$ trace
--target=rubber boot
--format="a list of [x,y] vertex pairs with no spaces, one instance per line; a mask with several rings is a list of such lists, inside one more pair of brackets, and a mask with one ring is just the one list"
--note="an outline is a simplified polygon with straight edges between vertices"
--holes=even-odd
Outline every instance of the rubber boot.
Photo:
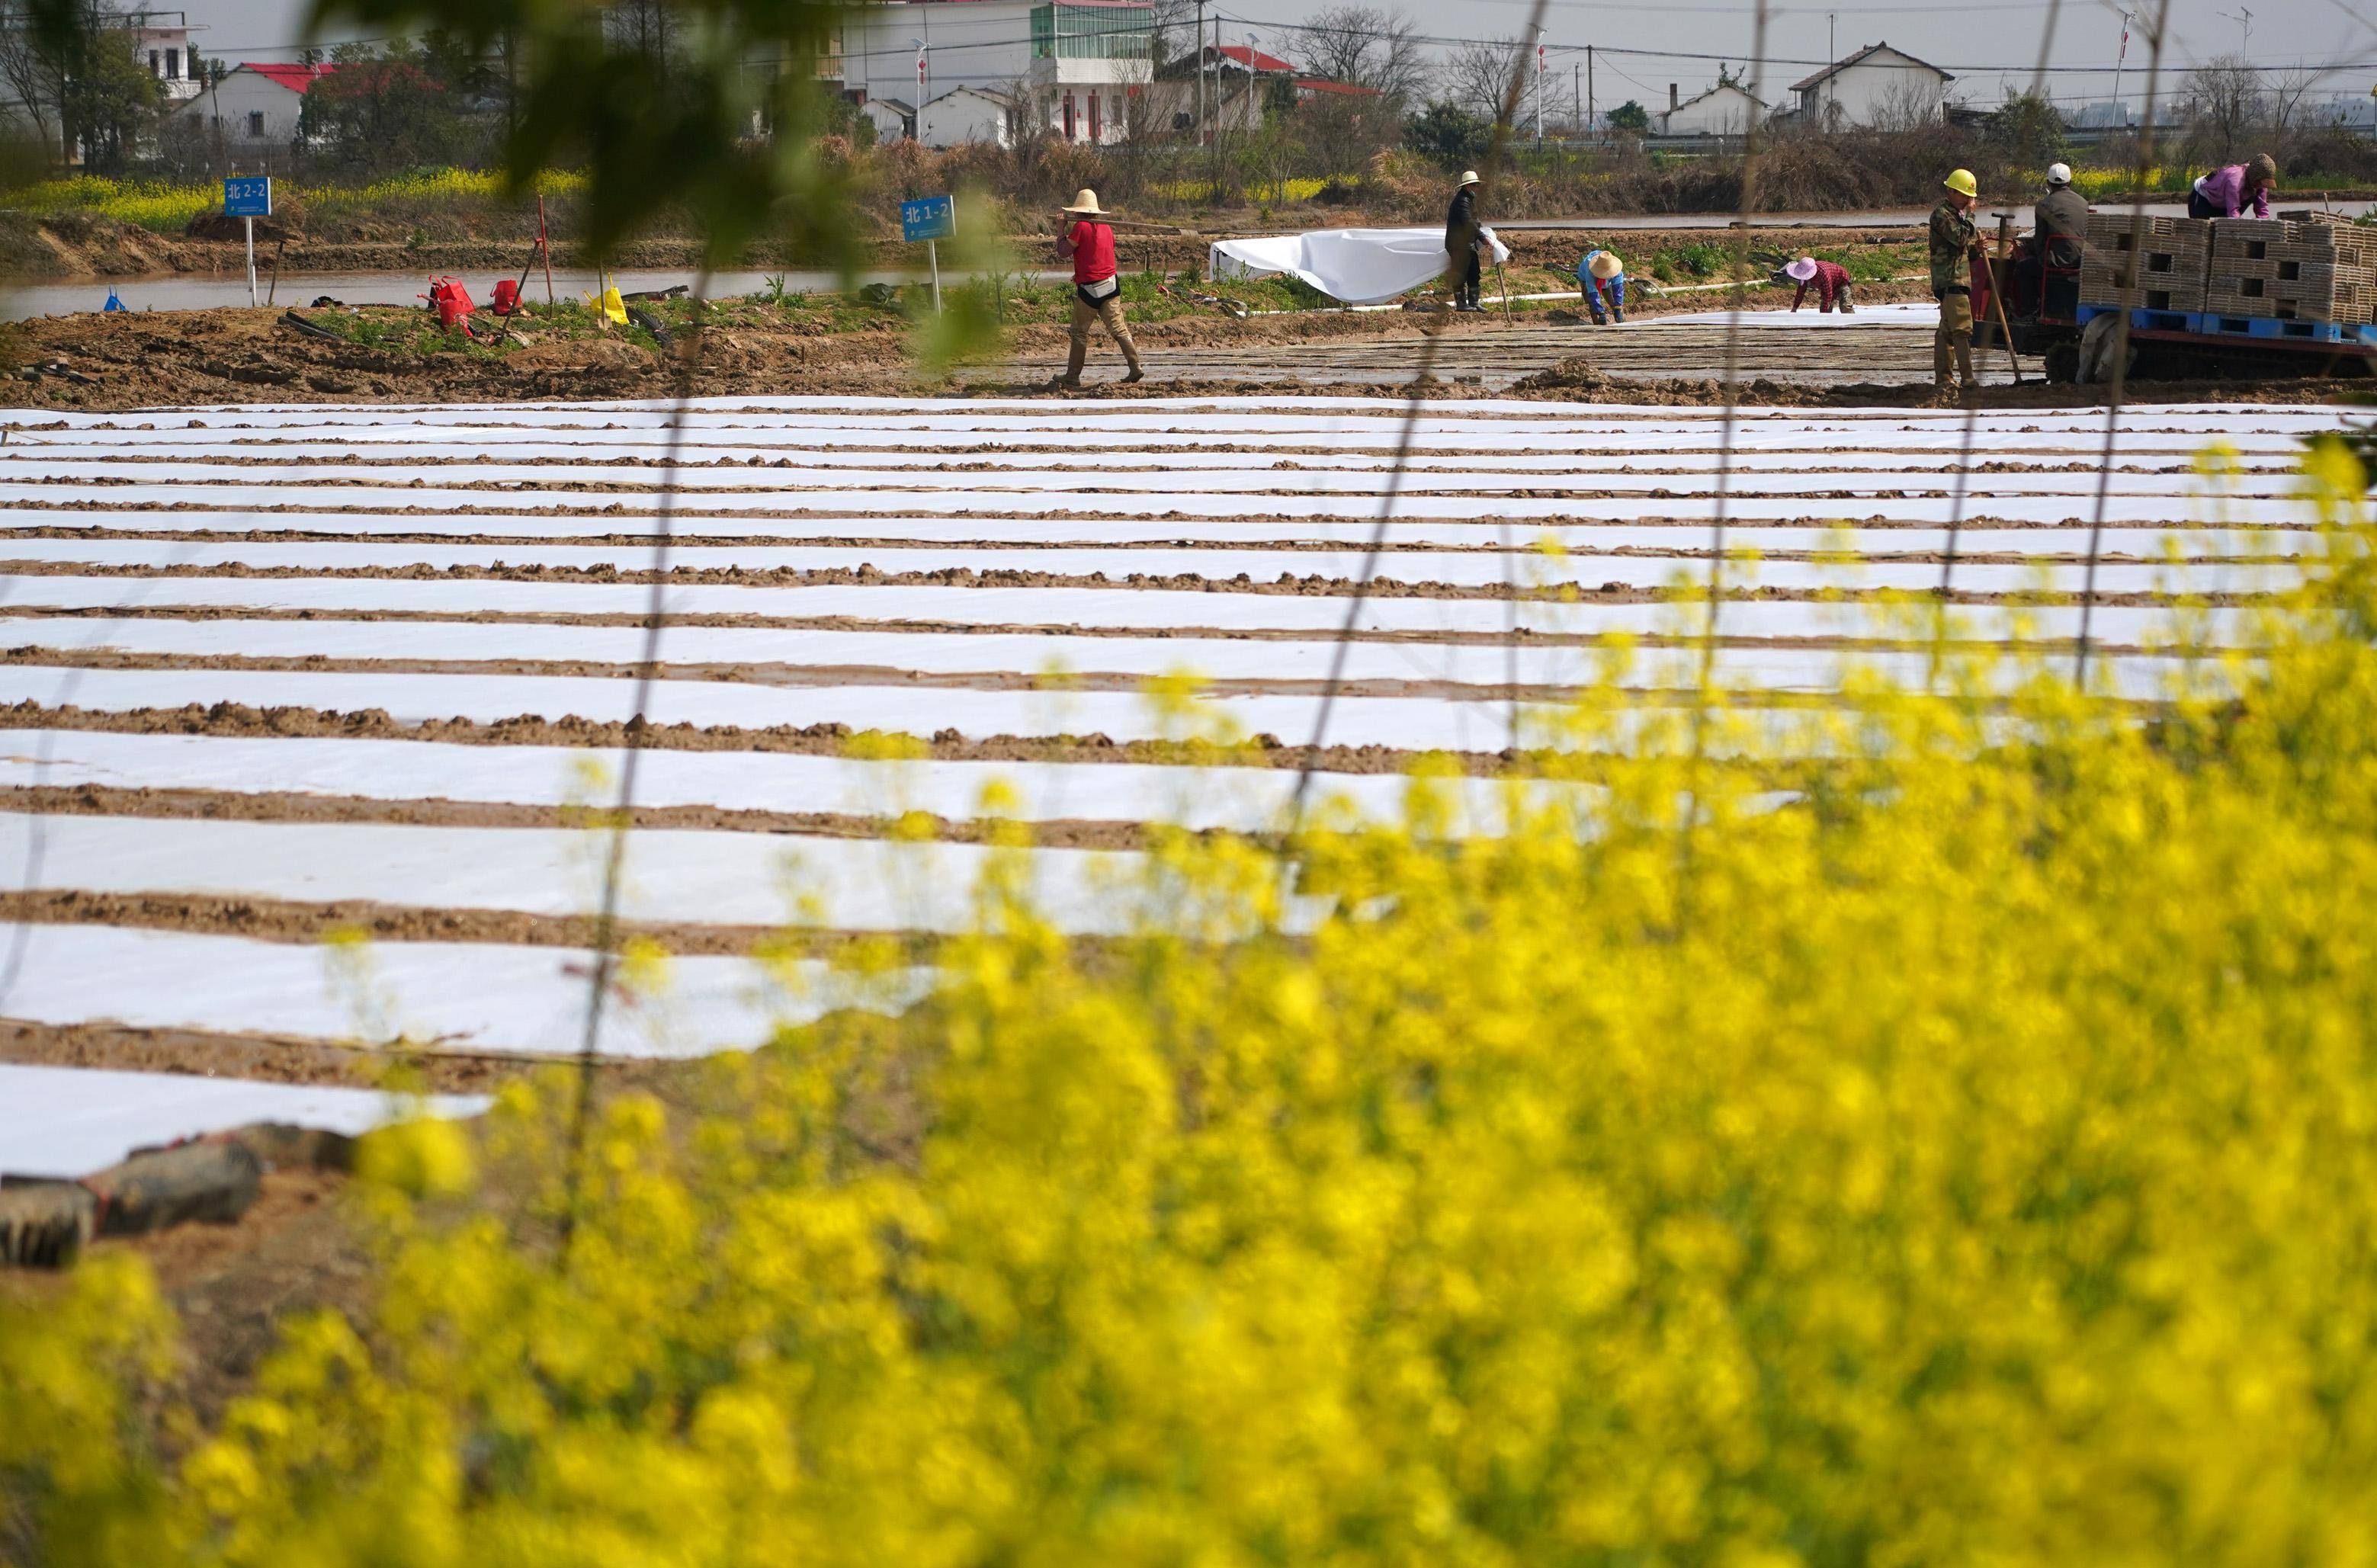
[[1087,346],[1085,341],[1076,340],[1069,345],[1067,369],[1057,380],[1054,385],[1066,389],[1078,389],[1085,361]]
[[1611,313],[1613,319],[1618,323],[1622,325],[1625,321],[1626,317],[1622,307],[1613,306]]
[[1955,356],[1963,395],[1969,397],[1977,394],[1980,387],[1973,364],[1969,339],[1960,338],[1956,344]]

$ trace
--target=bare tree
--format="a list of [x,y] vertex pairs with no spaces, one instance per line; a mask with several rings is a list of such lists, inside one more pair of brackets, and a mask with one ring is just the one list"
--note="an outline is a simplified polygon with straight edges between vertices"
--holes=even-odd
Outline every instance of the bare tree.
[[1398,11],[1349,4],[1329,6],[1317,13],[1303,33],[1299,64],[1311,74],[1368,89],[1401,104],[1419,102],[1426,95],[1430,70],[1414,22]]
[[1513,77],[1526,57],[1529,49],[1523,39],[1467,40],[1453,49],[1446,58],[1439,81],[1443,100],[1490,121],[1498,115]]
[[1943,117],[1941,94],[1935,81],[1911,77],[1881,94],[1873,102],[1863,121],[1866,128],[1891,133],[1914,131],[1940,126]]
[[2265,74],[2263,85],[2270,128],[2276,138],[2283,139],[2289,132],[2303,128],[2306,118],[2304,100],[2323,73],[2319,68],[2299,65]]
[[2216,163],[2230,162],[2239,148],[2269,123],[2269,104],[2258,73],[2239,54],[2226,54],[2213,59],[2189,72],[2182,92],[2183,112],[2189,126],[2187,147],[2192,161]]

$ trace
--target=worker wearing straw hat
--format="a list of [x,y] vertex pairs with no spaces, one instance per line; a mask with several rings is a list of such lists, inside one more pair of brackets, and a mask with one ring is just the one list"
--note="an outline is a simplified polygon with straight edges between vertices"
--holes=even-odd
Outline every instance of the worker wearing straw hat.
[[1836,263],[1819,260],[1810,256],[1803,256],[1782,268],[1783,277],[1798,284],[1791,308],[1795,313],[1799,309],[1810,286],[1816,289],[1819,300],[1819,313],[1855,313],[1850,277],[1845,269]]
[[1451,271],[1455,281],[1454,310],[1481,311],[1482,279],[1478,253],[1482,229],[1475,212],[1475,201],[1482,181],[1475,170],[1464,171],[1456,192],[1447,209],[1444,242]]
[[1121,305],[1113,229],[1098,219],[1107,216],[1093,189],[1083,187],[1063,210],[1068,225],[1057,245],[1057,258],[1072,260],[1074,287],[1067,370],[1055,385],[1077,389],[1085,361],[1092,324],[1102,322],[1129,365],[1124,382],[1138,382],[1144,377],[1143,366],[1131,337]]
[[1606,325],[1611,317],[1623,324],[1626,279],[1622,259],[1610,250],[1596,248],[1586,253],[1576,269],[1582,293],[1595,325]]

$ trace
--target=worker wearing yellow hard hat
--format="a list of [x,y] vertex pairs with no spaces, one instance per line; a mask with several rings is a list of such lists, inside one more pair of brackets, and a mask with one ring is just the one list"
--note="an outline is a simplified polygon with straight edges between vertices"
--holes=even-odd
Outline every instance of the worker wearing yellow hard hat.
[[[1977,388],[1971,354],[1974,324],[1967,259],[1977,241],[1977,227],[1969,215],[1977,199],[1977,184],[1969,170],[1955,169],[1942,182],[1947,194],[1931,213],[1929,225],[1929,256],[1931,290],[1940,304],[1940,320],[1934,341],[1935,389],[1943,399],[1953,396],[1959,388],[1968,395]],[[1958,382],[1950,381],[1952,364]]]

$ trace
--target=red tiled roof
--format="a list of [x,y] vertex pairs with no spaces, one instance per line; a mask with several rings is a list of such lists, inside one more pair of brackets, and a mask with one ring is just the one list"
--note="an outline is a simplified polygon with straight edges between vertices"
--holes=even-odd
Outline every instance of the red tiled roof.
[[1296,68],[1288,62],[1247,45],[1224,45],[1218,53],[1257,73],[1291,73]]
[[1304,77],[1297,79],[1294,85],[1300,91],[1304,91],[1361,96],[1380,96],[1379,90],[1358,84],[1347,83],[1326,78]]
[[263,63],[243,62],[239,68],[250,70],[288,90],[303,94],[317,81],[340,68],[334,62],[312,66],[292,63]]

